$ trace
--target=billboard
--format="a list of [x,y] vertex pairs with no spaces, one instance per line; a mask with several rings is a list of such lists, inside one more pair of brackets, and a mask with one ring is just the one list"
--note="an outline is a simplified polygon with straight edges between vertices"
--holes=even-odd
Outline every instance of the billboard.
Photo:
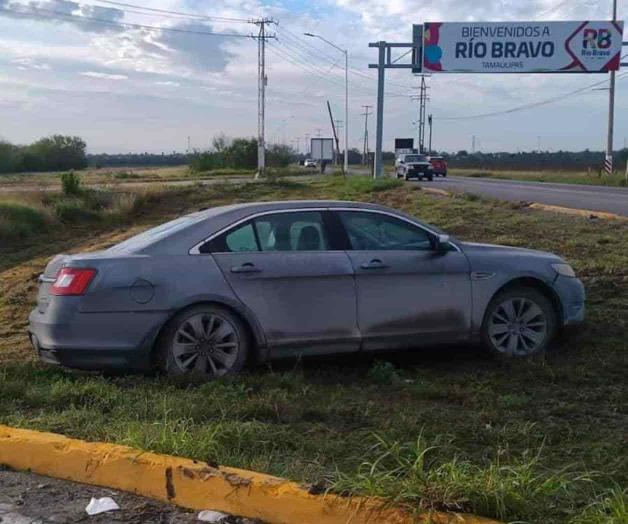
[[557,21],[553,22],[473,22],[465,23],[435,22],[425,23],[423,34],[423,72],[488,73],[544,73],[563,72],[582,73],[605,72],[619,69],[623,32],[623,22],[601,21]]
[[414,148],[414,138],[395,138],[395,153],[398,154],[408,153],[412,153]]
[[311,155],[312,159],[321,161],[324,160],[333,160],[334,156],[334,142],[332,138],[311,138]]

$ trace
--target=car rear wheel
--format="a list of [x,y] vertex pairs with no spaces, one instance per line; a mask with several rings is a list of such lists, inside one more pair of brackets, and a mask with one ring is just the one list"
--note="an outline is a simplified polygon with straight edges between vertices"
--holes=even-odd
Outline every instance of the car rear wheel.
[[511,357],[529,357],[545,351],[554,338],[556,331],[556,314],[550,301],[538,290],[528,287],[518,287],[505,290],[497,294],[490,303],[486,311],[481,333],[483,345],[492,353]]
[[205,381],[224,376],[236,374],[244,367],[249,345],[248,332],[240,319],[228,310],[219,306],[209,305],[198,305],[183,311],[175,316],[169,323],[161,340],[160,355],[160,366],[167,375],[173,377],[182,377]]

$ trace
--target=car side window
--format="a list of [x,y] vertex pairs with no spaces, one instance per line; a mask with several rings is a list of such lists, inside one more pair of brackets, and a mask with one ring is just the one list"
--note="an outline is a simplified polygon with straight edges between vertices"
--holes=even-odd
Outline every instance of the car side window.
[[432,250],[432,241],[429,234],[421,228],[396,218],[378,213],[345,211],[338,213],[345,229],[352,249],[357,250]]
[[199,253],[247,252],[254,252],[259,251],[259,248],[256,237],[253,224],[252,222],[248,222],[230,230],[225,233],[202,245],[199,249]]
[[202,253],[251,252],[261,251],[266,252],[315,251],[330,250],[330,245],[324,223],[322,213],[315,211],[275,213],[261,216],[234,228],[206,243],[198,250]]
[[303,212],[267,214],[255,219],[254,222],[262,251],[316,251],[329,250],[329,243],[322,216],[319,211]]

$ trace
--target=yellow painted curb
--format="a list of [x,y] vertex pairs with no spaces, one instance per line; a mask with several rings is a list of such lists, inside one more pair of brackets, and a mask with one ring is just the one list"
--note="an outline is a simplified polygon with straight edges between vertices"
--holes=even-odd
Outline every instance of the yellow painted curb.
[[581,216],[588,218],[594,216],[601,219],[612,220],[628,220],[628,218],[624,216],[612,213],[589,210],[579,209],[536,203],[532,203],[527,207],[534,209],[559,213]]
[[229,467],[215,467],[203,462],[146,452],[128,447],[104,443],[93,443],[66,437],[57,434],[18,429],[0,425],[0,464],[21,470],[30,470],[39,474],[122,490],[196,510],[212,509],[278,524],[342,524],[379,523],[402,524],[417,522],[440,524],[495,524],[495,521],[468,515],[441,512],[413,516],[397,508],[386,507],[381,500],[356,497],[348,498],[332,495],[315,495],[293,482],[268,475]]

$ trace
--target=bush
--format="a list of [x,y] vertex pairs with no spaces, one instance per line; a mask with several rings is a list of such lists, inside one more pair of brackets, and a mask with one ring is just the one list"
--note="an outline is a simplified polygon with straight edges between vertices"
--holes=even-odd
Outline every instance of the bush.
[[44,230],[47,226],[45,213],[42,210],[23,204],[8,202],[0,202],[0,238],[23,238],[28,237]]
[[54,211],[57,218],[62,222],[69,223],[90,220],[97,220],[99,216],[98,212],[88,207],[85,202],[79,199],[64,199],[57,202],[54,207]]
[[64,195],[69,196],[74,196],[78,195],[82,193],[81,180],[79,176],[73,172],[69,172],[61,174],[62,190]]

